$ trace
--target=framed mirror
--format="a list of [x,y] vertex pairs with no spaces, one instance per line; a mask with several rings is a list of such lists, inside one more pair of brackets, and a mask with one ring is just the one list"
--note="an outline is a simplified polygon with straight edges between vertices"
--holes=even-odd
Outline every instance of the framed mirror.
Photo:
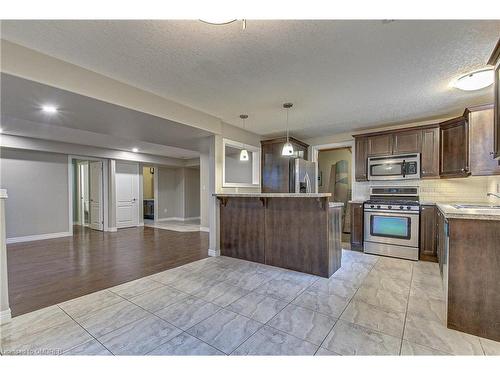
[[227,139],[223,139],[223,187],[260,187],[260,148],[258,147],[241,143]]

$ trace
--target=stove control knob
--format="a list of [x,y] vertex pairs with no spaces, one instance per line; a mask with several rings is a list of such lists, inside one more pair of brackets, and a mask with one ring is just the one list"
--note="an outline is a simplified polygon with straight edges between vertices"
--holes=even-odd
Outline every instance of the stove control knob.
[[399,206],[399,209],[403,209],[404,207],[403,206]]
[[411,210],[411,206],[407,206],[407,208],[406,206],[407,210]]
[[390,205],[389,204],[388,209],[392,209],[392,206]]
[[380,209],[382,207],[379,205],[377,205],[377,209]]
[[370,208],[374,208],[375,206],[374,205],[370,205]]

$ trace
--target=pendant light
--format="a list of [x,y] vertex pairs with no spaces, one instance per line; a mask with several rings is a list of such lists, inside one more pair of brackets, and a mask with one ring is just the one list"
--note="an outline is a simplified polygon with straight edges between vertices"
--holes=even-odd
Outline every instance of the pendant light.
[[283,147],[282,150],[282,156],[293,156],[294,152],[293,145],[290,143],[289,138],[289,122],[288,124],[289,118],[289,109],[294,105],[291,103],[284,103],[282,107],[286,109],[286,142]]
[[[240,161],[248,161],[249,159],[249,154],[247,150],[246,149],[242,149],[240,153]],[[245,114],[241,114],[240,117],[242,120],[243,124],[243,128],[245,131],[245,121],[248,117],[249,116]]]

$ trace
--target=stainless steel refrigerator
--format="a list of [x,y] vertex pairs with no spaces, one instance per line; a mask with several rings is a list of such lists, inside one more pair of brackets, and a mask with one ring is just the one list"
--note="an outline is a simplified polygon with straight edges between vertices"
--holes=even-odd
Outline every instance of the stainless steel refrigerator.
[[290,188],[289,191],[292,193],[316,193],[317,179],[317,163],[305,160],[301,158],[296,158],[290,162],[289,184]]

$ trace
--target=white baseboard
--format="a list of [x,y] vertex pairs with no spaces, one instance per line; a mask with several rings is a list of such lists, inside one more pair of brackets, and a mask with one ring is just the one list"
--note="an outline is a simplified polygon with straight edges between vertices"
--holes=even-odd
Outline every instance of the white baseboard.
[[219,256],[220,254],[220,252],[212,249],[208,249],[208,255],[211,256]]
[[11,309],[10,308],[7,310],[1,311],[0,314],[0,325],[5,324],[11,321],[12,317],[11,313]]
[[139,222],[138,227],[144,227],[144,222],[140,223]]
[[51,233],[35,235],[18,237],[14,237],[8,238],[6,239],[6,243],[9,244],[23,242],[33,241],[49,239],[71,236],[72,236],[72,232],[60,232],[56,233]]
[[200,227],[200,231],[205,232],[209,232],[209,227]]
[[200,219],[200,217],[185,217],[187,218],[179,217],[170,217],[166,218],[160,218],[157,220],[155,220],[159,222],[166,221],[186,221]]
[[109,232],[117,232],[117,228],[115,227],[108,227],[106,231]]

